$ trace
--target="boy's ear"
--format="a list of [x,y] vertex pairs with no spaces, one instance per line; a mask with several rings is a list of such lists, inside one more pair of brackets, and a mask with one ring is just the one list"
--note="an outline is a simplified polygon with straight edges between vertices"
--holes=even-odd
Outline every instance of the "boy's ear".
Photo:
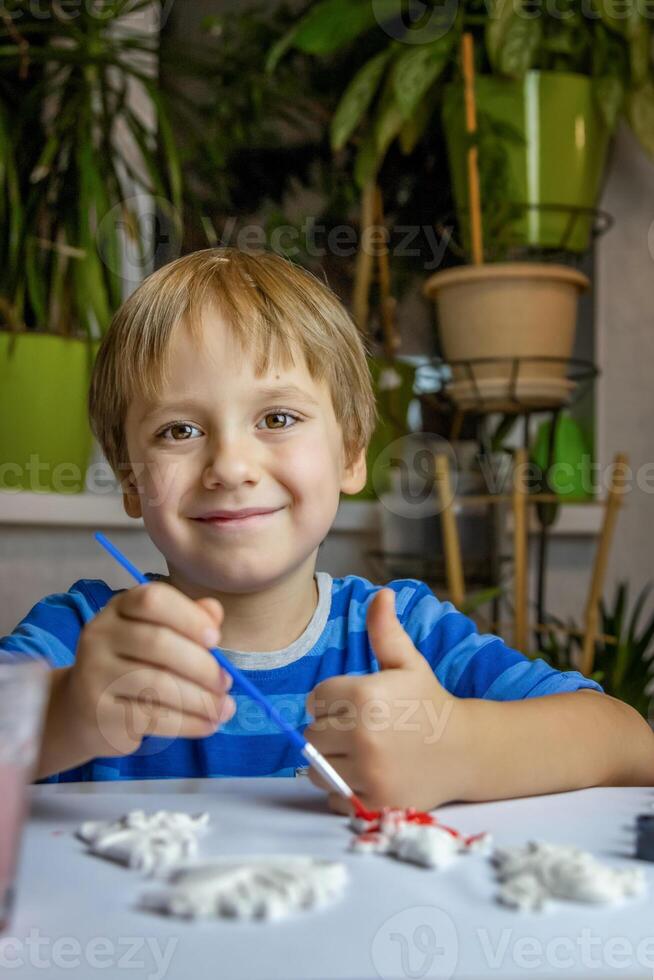
[[340,489],[344,494],[355,494],[362,490],[365,485],[367,476],[366,459],[366,450],[362,449],[355,457],[348,466],[344,468]]
[[142,517],[141,499],[138,490],[135,476],[132,470],[127,467],[121,470],[121,477],[120,484],[122,489],[123,503],[124,509],[128,516],[137,519]]

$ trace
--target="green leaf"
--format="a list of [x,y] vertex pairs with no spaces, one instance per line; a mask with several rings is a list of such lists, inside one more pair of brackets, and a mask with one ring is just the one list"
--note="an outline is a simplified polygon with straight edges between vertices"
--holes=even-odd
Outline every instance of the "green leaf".
[[423,96],[440,75],[449,60],[455,33],[451,31],[429,44],[411,46],[396,59],[394,70],[394,89],[396,102],[405,120],[409,120]]
[[489,0],[488,7],[488,16],[485,26],[485,43],[488,56],[493,68],[499,71],[499,64],[500,52],[509,23],[514,16],[514,5],[513,0]]
[[491,0],[485,32],[486,48],[492,67],[501,74],[511,77],[520,77],[531,67],[542,39],[543,27],[543,16],[534,16],[533,12],[527,10],[524,3],[511,0]]
[[502,588],[498,586],[485,589],[468,596],[465,601],[461,610],[465,615],[470,616],[476,611],[485,605],[494,600],[502,597]]
[[630,91],[627,98],[627,114],[629,122],[635,134],[650,157],[654,158],[654,84],[650,81],[644,85]]
[[34,238],[29,238],[26,243],[25,252],[25,268],[29,301],[34,309],[37,323],[40,328],[47,328],[47,299],[46,286],[40,264],[37,257],[38,247]]
[[300,24],[296,24],[280,38],[278,39],[268,52],[265,63],[265,68],[268,73],[273,73],[278,64],[289,49],[293,47]]
[[399,133],[399,141],[402,152],[407,155],[413,152],[426,130],[435,108],[434,100],[430,92],[428,92],[416,109],[410,119],[404,123]]
[[593,79],[593,84],[596,103],[610,132],[614,131],[621,113],[624,101],[624,87],[622,81],[614,75]]
[[636,87],[646,83],[650,75],[651,36],[649,25],[642,20],[637,26],[629,41],[629,59],[631,78],[633,83]]
[[312,7],[298,25],[293,37],[292,44],[297,48],[307,53],[319,55],[327,55],[349,43],[365,31],[373,27],[376,23],[375,11],[370,0],[324,0]]
[[359,187],[363,188],[378,173],[390,144],[400,134],[404,121],[395,98],[392,75],[388,75],[371,130],[367,135],[361,146],[355,162],[355,179]]
[[358,150],[354,166],[354,176],[357,185],[362,191],[368,183],[375,178],[379,168],[380,162],[379,155],[377,149],[374,129],[371,129],[364,138]]
[[404,119],[395,97],[395,88],[392,76],[389,76],[380,101],[379,111],[374,123],[375,143],[380,160],[384,157],[391,143],[399,133],[404,123]]
[[531,68],[542,37],[542,18],[528,18],[524,16],[514,16],[508,24],[499,51],[498,69],[502,74],[512,77],[520,77]]
[[360,35],[376,26],[382,28],[385,22],[401,15],[404,9],[405,0],[323,0],[316,4],[271,48],[266,61],[266,70],[273,71],[285,53],[292,47],[313,55],[328,55],[351,43]]
[[628,38],[632,37],[637,33],[641,20],[639,6],[642,0],[594,0],[594,4],[599,12],[602,22],[612,31]]
[[157,124],[163,147],[163,157],[167,171],[170,188],[170,197],[173,204],[177,209],[182,207],[182,175],[180,162],[175,140],[164,102],[156,85],[150,83],[147,87],[148,93],[157,111]]
[[343,147],[362,118],[369,106],[379,86],[384,71],[393,49],[389,44],[387,49],[381,52],[364,64],[354,77],[346,89],[335,111],[331,125],[331,145],[334,150],[338,150]]

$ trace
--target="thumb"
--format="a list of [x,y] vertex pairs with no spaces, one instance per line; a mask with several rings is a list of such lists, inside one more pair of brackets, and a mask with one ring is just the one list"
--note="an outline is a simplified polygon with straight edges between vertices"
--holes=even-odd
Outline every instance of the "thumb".
[[404,668],[410,667],[415,656],[419,654],[412,641],[399,622],[395,610],[395,592],[391,589],[385,588],[377,592],[368,608],[366,622],[368,634],[373,650],[382,669]]

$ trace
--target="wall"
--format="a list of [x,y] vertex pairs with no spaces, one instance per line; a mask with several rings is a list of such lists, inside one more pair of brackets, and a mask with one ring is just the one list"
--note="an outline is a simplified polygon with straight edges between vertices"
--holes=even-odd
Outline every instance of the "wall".
[[[595,273],[596,325],[596,357],[601,373],[597,383],[597,457],[604,469],[618,451],[626,453],[635,472],[634,489],[625,497],[625,506],[620,515],[610,559],[605,595],[610,599],[617,581],[628,579],[633,598],[647,582],[654,580],[654,439],[652,433],[654,421],[654,255],[654,232],[650,233],[654,216],[654,166],[625,124],[617,132],[600,206],[614,217],[614,227],[597,242]],[[592,541],[568,538],[552,542],[549,588],[550,607],[563,617],[579,617],[585,598],[594,552]],[[652,242],[652,252],[648,244],[648,235]]]
[[654,363],[654,258],[647,241],[654,219],[654,165],[645,155],[629,130],[623,126],[616,141],[602,206],[615,217],[615,226],[602,241],[598,253],[597,273],[598,303],[597,333],[599,361],[602,371],[599,393],[599,449],[602,462],[607,463],[616,451],[624,451],[629,455],[632,466],[646,479],[649,464],[649,491],[637,487],[628,495],[626,509],[621,515],[610,567],[611,580],[628,577],[635,590],[654,577],[652,554],[654,547],[654,441],[652,434],[654,419],[654,387],[651,380]]

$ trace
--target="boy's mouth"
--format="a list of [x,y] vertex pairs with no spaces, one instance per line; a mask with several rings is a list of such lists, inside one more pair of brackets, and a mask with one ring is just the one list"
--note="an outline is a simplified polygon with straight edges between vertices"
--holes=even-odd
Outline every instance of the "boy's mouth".
[[213,526],[224,527],[239,527],[245,525],[252,525],[260,523],[270,516],[283,508],[280,507],[276,508],[247,508],[240,510],[222,510],[212,511],[193,519]]

